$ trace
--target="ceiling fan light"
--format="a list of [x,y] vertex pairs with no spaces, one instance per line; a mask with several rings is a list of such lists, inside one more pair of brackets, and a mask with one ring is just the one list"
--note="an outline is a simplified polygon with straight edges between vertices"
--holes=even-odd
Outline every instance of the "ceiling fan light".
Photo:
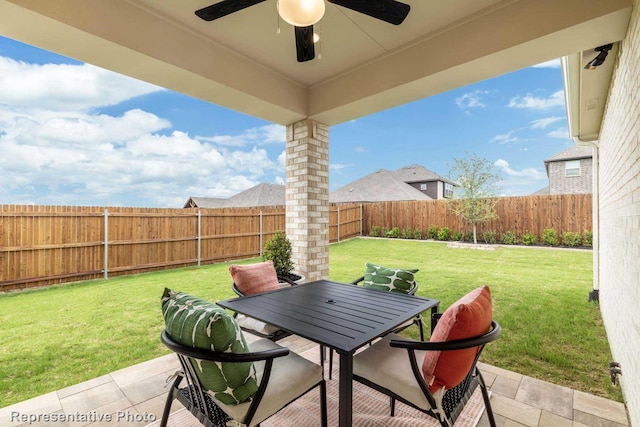
[[303,27],[313,25],[319,21],[323,16],[325,11],[325,5],[324,0],[279,0],[278,11],[283,20],[294,26]]

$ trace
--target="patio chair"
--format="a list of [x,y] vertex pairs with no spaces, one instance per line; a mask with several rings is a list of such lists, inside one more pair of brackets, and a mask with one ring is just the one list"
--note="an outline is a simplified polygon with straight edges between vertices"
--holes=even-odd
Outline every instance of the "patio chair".
[[[172,403],[176,398],[206,427],[225,427],[231,425],[250,427],[257,425],[314,388],[319,387],[321,426],[327,427],[326,387],[322,367],[267,339],[259,339],[248,346],[234,318],[221,307],[190,295],[166,289],[162,299],[162,308],[165,321],[165,329],[161,335],[161,341],[178,356],[182,369],[176,373],[166,400],[160,426],[165,427],[169,417]],[[179,386],[186,379],[184,386]]]
[[489,422],[492,427],[496,425],[485,382],[477,366],[478,359],[485,345],[497,339],[501,332],[499,324],[492,319],[490,290],[486,285],[469,293],[454,304],[441,315],[430,341],[426,342],[407,340],[397,334],[390,334],[354,357],[354,379],[391,397],[391,417],[395,412],[395,404],[398,400],[437,419],[443,427],[451,427],[478,386],[482,394]]
[[[366,263],[365,275],[358,278],[350,283],[356,285],[363,283],[361,286],[387,292],[399,292],[414,295],[418,289],[419,285],[415,278],[414,274],[418,272],[418,269],[392,269],[374,264],[370,263]],[[423,328],[422,315],[418,314],[412,319],[405,322],[393,330],[392,333],[397,333],[416,324],[419,328],[420,340],[424,342],[424,332]],[[333,352],[329,353],[329,379],[332,379]]]
[[[273,291],[279,289],[283,286],[294,286],[297,284],[287,278],[277,275],[272,261],[265,261],[265,262],[243,265],[232,265],[228,268],[233,279],[232,288],[235,293],[241,297],[258,293]],[[274,341],[274,342],[291,335],[290,333],[276,327],[236,312],[234,316],[243,331],[250,333],[254,335]]]

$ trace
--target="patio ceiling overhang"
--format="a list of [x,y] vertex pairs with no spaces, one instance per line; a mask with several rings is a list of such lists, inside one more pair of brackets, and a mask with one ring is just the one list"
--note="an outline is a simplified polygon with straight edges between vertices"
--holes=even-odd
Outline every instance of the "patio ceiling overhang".
[[552,59],[590,50],[597,46],[621,40],[625,36],[632,5],[630,0],[403,0],[412,6],[409,16],[401,26],[390,25],[327,2],[325,17],[314,27],[320,32],[322,58],[302,63],[296,61],[292,26],[281,21],[281,34],[276,34],[277,19],[276,0],[269,0],[212,22],[204,22],[193,13],[216,0],[5,0],[0,3],[0,34],[36,46],[196,97],[224,107],[277,123],[286,125],[307,117],[328,125],[333,125]]

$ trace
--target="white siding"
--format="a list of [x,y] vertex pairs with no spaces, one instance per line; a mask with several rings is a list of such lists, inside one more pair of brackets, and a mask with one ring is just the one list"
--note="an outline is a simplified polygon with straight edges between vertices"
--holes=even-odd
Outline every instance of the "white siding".
[[640,118],[640,0],[634,0],[634,9],[626,39],[622,42],[618,66],[613,79],[609,100],[601,132],[600,147],[600,305],[614,359],[621,363],[622,373],[621,382],[632,425],[640,427]]

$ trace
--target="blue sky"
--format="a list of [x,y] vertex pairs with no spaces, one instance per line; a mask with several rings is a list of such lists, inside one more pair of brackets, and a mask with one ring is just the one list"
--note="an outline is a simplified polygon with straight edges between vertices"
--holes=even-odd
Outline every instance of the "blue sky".
[[[0,36],[0,204],[181,207],[189,196],[228,197],[262,182],[284,183],[285,165],[283,127],[20,43]],[[455,159],[473,152],[491,162],[502,177],[502,195],[528,195],[548,184],[543,161],[573,144],[568,135],[559,61],[552,61],[338,125],[330,127],[330,191],[380,169],[391,170],[416,163],[446,177]]]

